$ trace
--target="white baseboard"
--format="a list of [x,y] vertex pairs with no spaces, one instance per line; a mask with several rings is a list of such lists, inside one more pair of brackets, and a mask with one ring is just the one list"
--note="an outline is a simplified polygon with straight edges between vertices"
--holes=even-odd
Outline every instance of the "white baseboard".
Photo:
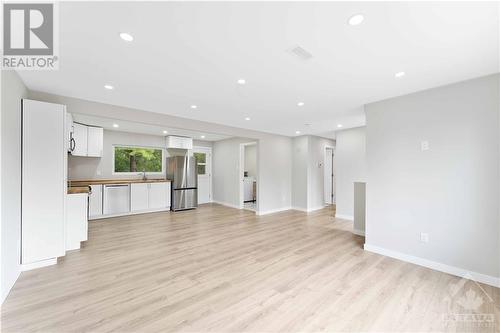
[[368,244],[364,244],[364,249],[367,251],[379,254],[411,263],[460,277],[465,278],[482,283],[492,286],[500,288],[500,277],[496,277],[475,272],[441,263],[418,257],[391,250]]
[[230,203],[224,202],[213,200],[212,199],[212,203],[218,204],[232,208],[238,209],[242,209],[242,207],[235,205]]
[[325,207],[323,206],[319,207],[308,208],[298,207],[291,207],[292,210],[295,210],[305,212],[311,212],[322,209]]
[[19,269],[14,280],[6,286],[5,290],[2,290],[1,301],[0,299],[0,304],[4,304],[3,303],[9,294],[14,285],[19,277],[21,272],[19,266]]
[[121,217],[126,216],[143,214],[160,212],[169,211],[170,211],[170,207],[165,208],[156,209],[148,210],[134,211],[124,212],[126,213],[110,214],[103,215],[91,216],[89,217],[89,221],[111,218],[116,217]]
[[348,220],[353,221],[354,219],[355,218],[351,215],[337,214],[336,213],[335,218],[336,218]]
[[276,209],[264,211],[258,211],[257,210],[256,215],[262,216],[260,215],[264,215],[276,213],[286,211],[292,209],[291,207],[284,207],[282,208]]
[[48,266],[57,264],[57,258],[52,258],[50,259],[44,260],[32,263],[26,264],[21,264],[21,271],[26,271],[35,269]]
[[354,229],[353,228],[353,233],[360,236],[365,236],[365,232],[364,230]]

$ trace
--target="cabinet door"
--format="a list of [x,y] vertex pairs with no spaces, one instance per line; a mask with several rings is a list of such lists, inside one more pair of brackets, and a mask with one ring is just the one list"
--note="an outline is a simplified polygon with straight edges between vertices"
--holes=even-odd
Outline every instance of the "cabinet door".
[[102,185],[91,185],[91,192],[89,200],[89,217],[90,219],[101,216],[103,213],[102,204],[103,200],[102,193]]
[[75,123],[73,123],[73,129],[74,147],[74,151],[73,149],[72,155],[77,156],[87,156],[87,145],[88,135],[87,126],[81,124]]
[[169,182],[167,182],[165,186],[166,186],[166,194],[167,192],[166,201],[166,207],[169,208],[171,207],[171,183]]
[[102,157],[103,143],[103,130],[102,128],[94,127],[89,126],[88,129],[87,152],[87,156],[92,157]]
[[166,182],[160,182],[158,183],[152,183],[148,184],[149,186],[149,209],[158,209],[167,208],[167,189]]
[[138,211],[147,210],[149,206],[148,204],[149,188],[148,183],[132,183],[131,186],[131,211]]
[[88,227],[87,214],[87,201],[88,199],[87,194],[68,194],[66,201],[67,205],[66,224],[65,233],[66,231],[66,237],[65,241],[66,245],[66,250],[80,249],[80,242],[87,240]]
[[65,159],[67,152],[65,128],[65,111],[64,106],[55,104],[22,99],[22,195],[21,200],[22,216],[21,230],[22,264],[27,264],[56,257],[63,256],[65,252],[65,202],[66,198]]

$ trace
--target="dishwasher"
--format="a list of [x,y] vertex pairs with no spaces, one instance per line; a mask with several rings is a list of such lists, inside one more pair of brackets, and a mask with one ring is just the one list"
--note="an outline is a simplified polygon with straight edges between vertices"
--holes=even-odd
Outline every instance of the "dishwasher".
[[104,185],[103,208],[103,214],[108,215],[121,214],[130,212],[130,184],[110,184],[108,185]]

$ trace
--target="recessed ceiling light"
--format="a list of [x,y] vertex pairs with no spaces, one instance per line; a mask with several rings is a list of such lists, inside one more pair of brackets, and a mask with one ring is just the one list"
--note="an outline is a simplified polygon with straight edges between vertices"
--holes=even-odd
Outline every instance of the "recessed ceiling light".
[[244,79],[238,79],[237,82],[238,84],[242,85],[246,84],[246,80]]
[[203,135],[199,136],[203,139],[205,138],[205,135]]
[[169,132],[167,130],[163,130],[163,134],[167,134]]
[[112,125],[114,128],[118,128],[120,126],[118,124],[114,124]]
[[120,37],[125,41],[130,42],[134,40],[133,36],[128,33],[122,32],[121,34],[120,32]]
[[114,88],[114,86],[110,85],[104,85],[104,88],[109,90],[113,90]]
[[298,102],[297,104],[299,107],[304,106],[304,102]]
[[251,120],[251,118],[249,117],[245,117],[246,122],[247,121]]
[[395,78],[403,78],[401,77],[405,76],[405,72],[403,71],[399,72],[398,71],[395,75]]
[[193,109],[196,109],[197,107],[197,105],[191,105],[192,110]]
[[295,134],[300,134],[302,132],[300,131],[295,131]]
[[338,124],[337,126],[338,128],[342,128],[344,126],[342,124]]
[[349,25],[354,26],[358,25],[362,23],[364,19],[364,16],[361,14],[356,14],[352,16],[351,16],[348,21]]

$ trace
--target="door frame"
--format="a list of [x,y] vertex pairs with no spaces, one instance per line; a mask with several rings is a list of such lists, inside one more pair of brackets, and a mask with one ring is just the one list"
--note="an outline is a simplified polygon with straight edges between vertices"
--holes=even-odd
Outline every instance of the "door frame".
[[[212,174],[213,174],[212,170],[213,166],[212,155],[212,147],[202,146],[193,146],[192,153],[201,152],[198,150],[202,150],[202,151],[207,153],[207,160],[209,160],[210,167],[208,176],[209,182],[209,199],[208,203],[214,202],[213,201],[213,183]],[[197,182],[198,184],[198,179]]]
[[[242,143],[240,145],[239,168],[239,174],[238,172],[239,180],[238,178],[239,184],[239,198],[238,205],[240,209],[244,209],[244,175],[245,153],[245,147],[255,145],[256,147],[256,189],[256,205],[255,212],[257,212],[259,208],[259,202],[260,198],[259,193],[259,163],[258,144],[257,140],[252,142]],[[250,210],[253,211],[255,210]]]
[[[326,166],[327,153],[328,149],[332,149],[332,174],[331,178],[332,184],[332,198],[330,203],[326,203],[324,199],[325,199],[325,193],[326,191],[324,187],[323,191],[323,198],[324,204],[325,206],[335,204],[336,202],[336,184],[335,177],[336,179],[335,170],[335,163],[334,165],[335,157],[335,146],[332,146],[328,145],[324,147],[324,161],[323,165]],[[326,173],[326,168],[324,168],[323,177],[323,187],[325,183]]]

